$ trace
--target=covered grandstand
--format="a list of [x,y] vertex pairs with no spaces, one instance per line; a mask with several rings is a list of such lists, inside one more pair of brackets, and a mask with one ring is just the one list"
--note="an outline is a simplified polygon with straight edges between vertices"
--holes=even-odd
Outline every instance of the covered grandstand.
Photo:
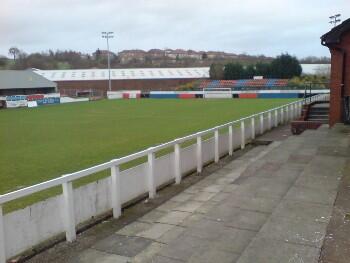
[[[111,85],[113,91],[126,90],[140,90],[144,92],[155,90],[172,90],[179,86],[196,80],[209,79],[209,68],[140,68],[138,69],[111,69]],[[108,87],[108,69],[80,69],[78,70],[35,70],[36,73],[48,79],[57,83],[58,89],[63,96],[88,96],[105,97]]]

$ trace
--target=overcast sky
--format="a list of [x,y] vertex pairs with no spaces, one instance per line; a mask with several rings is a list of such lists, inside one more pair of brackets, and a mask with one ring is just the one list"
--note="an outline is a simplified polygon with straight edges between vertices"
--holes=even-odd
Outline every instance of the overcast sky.
[[115,38],[110,42],[111,50],[115,52],[126,49],[177,48],[200,50],[218,50],[236,53],[261,54],[275,56],[282,52],[286,52],[302,57],[310,55],[322,56],[329,55],[327,48],[321,46],[319,37],[330,29],[329,14],[341,13],[344,20],[350,17],[350,0],[342,0],[204,0],[1,0],[0,17],[0,54],[8,56],[8,49],[13,45],[28,53],[42,51],[50,49],[70,49],[90,53],[98,48],[105,49],[106,43],[101,37],[101,31],[115,31]]

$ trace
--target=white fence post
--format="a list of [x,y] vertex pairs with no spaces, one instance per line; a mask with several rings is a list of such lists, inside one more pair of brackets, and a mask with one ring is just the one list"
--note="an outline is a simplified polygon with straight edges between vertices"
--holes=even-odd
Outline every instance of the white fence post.
[[175,182],[176,184],[180,184],[182,178],[181,177],[181,158],[180,154],[181,154],[180,144],[178,143],[176,143],[174,147],[174,153],[175,177]]
[[197,173],[201,173],[202,171],[202,140],[201,136],[197,136]]
[[254,115],[251,119],[251,136],[254,141],[255,138],[255,117]]
[[290,116],[289,111],[289,107],[287,106],[285,107],[286,111],[286,121],[288,124]]
[[244,149],[245,147],[245,125],[244,121],[245,120],[241,121],[241,149]]
[[215,159],[214,157],[215,163],[218,163],[219,161],[219,131],[217,128],[214,133],[214,141],[215,147],[214,145],[215,149]]
[[64,222],[66,234],[66,240],[69,242],[73,242],[76,238],[75,220],[74,209],[74,195],[72,182],[66,182],[62,184],[63,191],[64,209]]
[[271,111],[268,111],[268,130],[272,129],[272,116]]
[[281,124],[284,124],[284,111],[283,106],[280,110],[280,120]]
[[292,109],[292,119],[293,121],[296,117],[296,108],[294,103],[291,105]]
[[260,134],[263,134],[264,132],[264,114],[262,114],[264,113],[260,114]]
[[5,238],[4,225],[4,221],[3,214],[2,205],[0,205],[0,263],[6,263],[6,255]]
[[154,170],[155,157],[155,153],[154,152],[150,152],[149,154],[148,152],[148,182],[149,198],[155,198],[156,194],[156,188]]
[[229,155],[232,156],[233,154],[233,127],[231,124],[229,127],[229,135],[228,133],[229,139],[228,137],[229,141],[228,139],[229,145]]
[[112,201],[111,199],[113,213],[113,217],[115,218],[119,218],[121,215],[121,188],[120,171],[119,166],[112,166],[111,169],[111,195]]
[[278,119],[278,111],[276,108],[275,113],[275,120],[274,121],[275,127],[278,127],[278,122],[279,124]]
[[292,122],[293,118],[293,105],[291,105],[289,106],[290,110],[289,108],[290,112],[290,119]]

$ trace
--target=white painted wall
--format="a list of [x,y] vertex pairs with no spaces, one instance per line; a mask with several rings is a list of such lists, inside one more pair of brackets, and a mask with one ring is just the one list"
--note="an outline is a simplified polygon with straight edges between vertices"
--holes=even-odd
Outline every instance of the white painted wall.
[[[62,217],[61,216],[63,209],[62,194],[37,203],[20,210],[4,215],[6,255],[8,259],[52,237],[65,231]],[[74,199],[75,217],[76,225],[111,210],[111,178],[107,177],[98,181],[74,189]],[[123,204],[148,192],[147,183],[147,163],[145,163],[121,172],[121,197]],[[156,159],[155,164],[155,177],[157,186],[161,185],[174,179],[174,153],[171,153]],[[181,153],[182,175],[196,168],[196,144],[181,149]],[[214,141],[212,137],[209,140],[203,141],[203,162],[213,161],[214,157]],[[221,156],[228,152],[228,134],[221,134],[219,140],[219,146]],[[234,140],[236,148],[240,145],[240,129],[234,129]]]

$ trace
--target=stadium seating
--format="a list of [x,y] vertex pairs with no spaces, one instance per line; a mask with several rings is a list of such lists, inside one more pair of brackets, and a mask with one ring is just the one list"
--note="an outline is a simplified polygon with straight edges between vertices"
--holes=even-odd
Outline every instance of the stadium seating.
[[239,80],[204,80],[200,83],[199,88],[202,89],[230,88],[237,91],[241,90],[258,89],[269,89],[285,87],[288,85],[288,79],[241,79]]

